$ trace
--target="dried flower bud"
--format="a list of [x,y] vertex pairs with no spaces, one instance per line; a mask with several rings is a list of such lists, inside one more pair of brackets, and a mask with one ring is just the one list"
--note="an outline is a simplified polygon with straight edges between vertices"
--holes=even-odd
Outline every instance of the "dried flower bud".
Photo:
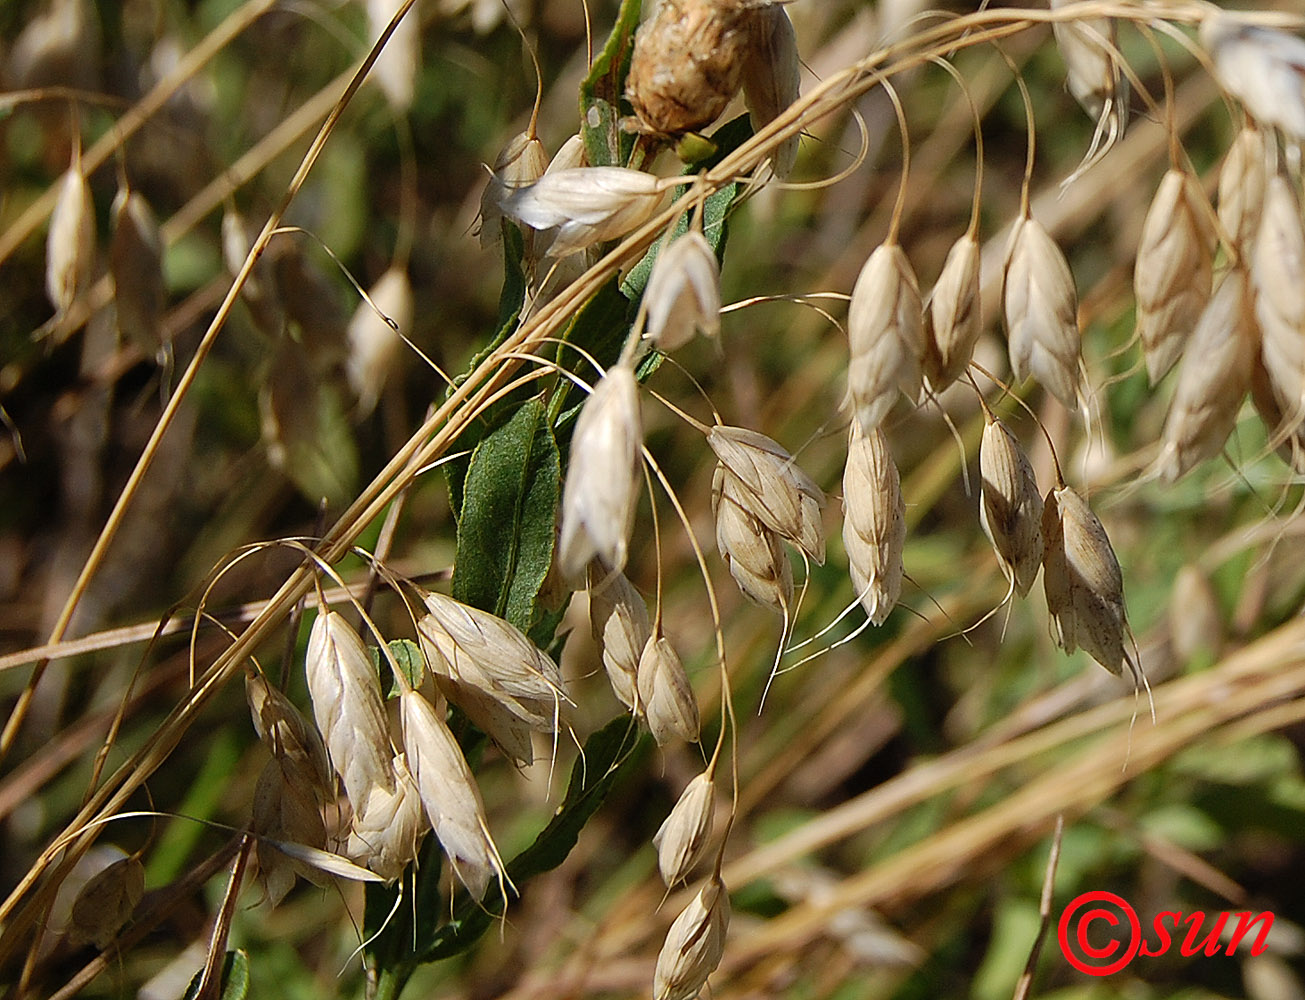
[[980,245],[975,237],[967,232],[954,243],[949,252],[930,296],[923,361],[924,371],[934,392],[940,392],[964,374],[972,359],[974,348],[981,332],[980,281]]
[[[379,84],[391,107],[397,112],[406,112],[411,105],[415,92],[416,81],[421,62],[420,31],[420,14],[416,9],[410,9],[394,30],[367,77]],[[374,45],[401,5],[402,0],[367,0],[366,7],[369,39]]]
[[690,1000],[698,995],[723,955],[730,916],[728,893],[718,875],[714,874],[672,924],[658,958],[654,975],[653,1000]]
[[1247,112],[1261,124],[1279,128],[1297,141],[1305,141],[1305,88],[1301,85],[1305,72],[1305,40],[1280,30],[1253,25],[1233,14],[1212,8],[1200,24],[1200,40],[1212,57],[1216,76],[1223,88],[1243,104]]
[[[800,94],[800,62],[796,36],[792,22],[784,6],[772,4],[758,8],[749,22],[751,37],[742,66],[742,88],[755,133],[771,122],[797,100]],[[791,173],[798,151],[798,137],[793,136],[783,142],[772,154],[771,160],[775,176],[783,180]]]
[[1262,221],[1254,247],[1250,275],[1255,292],[1254,313],[1259,326],[1264,364],[1277,396],[1289,419],[1300,420],[1305,414],[1305,256],[1305,226],[1299,201],[1292,185],[1280,173],[1269,180],[1264,202]]
[[650,636],[641,656],[638,669],[637,686],[641,709],[651,732],[659,747],[677,738],[696,743],[699,737],[699,710],[690,682],[682,662],[668,639],[655,633]]
[[[1052,26],[1055,40],[1066,65],[1069,90],[1076,100],[1098,124],[1098,131],[1106,135],[1109,143],[1122,134],[1127,114],[1129,86],[1121,71],[1113,51],[1116,39],[1114,20],[1106,18],[1077,17],[1072,20],[1055,21]],[[1050,0],[1050,8],[1054,11],[1069,8],[1082,0]]]
[[404,748],[426,813],[455,873],[474,898],[482,899],[492,877],[504,880],[506,875],[502,860],[489,834],[480,793],[463,755],[447,726],[429,703],[416,691],[406,690],[400,696]]
[[1166,173],[1147,214],[1139,242],[1134,280],[1137,309],[1137,328],[1152,386],[1165,375],[1181,354],[1188,335],[1210,298],[1214,235],[1209,218],[1209,210],[1197,181],[1183,170],[1171,169]]
[[1044,586],[1055,642],[1069,654],[1080,647],[1113,674],[1121,675],[1126,656],[1124,642],[1126,626],[1122,575],[1104,527],[1079,494],[1065,485],[1049,490],[1045,500],[1042,525],[1044,544]]
[[246,695],[257,735],[275,757],[283,760],[299,777],[300,782],[313,792],[320,803],[334,797],[334,785],[321,737],[283,693],[269,685],[261,673],[249,666],[246,671]]
[[367,800],[356,808],[345,853],[351,860],[364,865],[387,881],[392,882],[400,876],[408,863],[415,859],[419,845],[428,827],[418,788],[407,766],[404,753],[393,758],[394,782],[393,791],[378,785],[373,787]]
[[1218,192],[1218,214],[1221,225],[1232,241],[1239,256],[1244,260],[1249,259],[1251,245],[1259,232],[1268,175],[1266,164],[1268,152],[1266,148],[1264,134],[1251,122],[1240,129],[1226,155],[1220,170]]
[[[357,416],[364,417],[372,412],[398,356],[402,341],[400,333],[412,329],[414,302],[412,286],[404,268],[396,265],[388,269],[369,290],[370,304],[364,301],[359,304],[348,326],[348,353],[345,370],[350,385],[358,399]],[[394,322],[393,328],[383,316]]]
[[896,401],[898,389],[914,403],[921,390],[921,364],[925,349],[923,326],[923,309],[916,279],[904,252],[897,243],[885,243],[876,248],[863,267],[853,288],[847,321],[850,351],[848,389],[855,417],[867,432],[878,426]]
[[652,839],[658,853],[659,869],[666,885],[670,887],[685,879],[705,853],[712,830],[714,817],[714,781],[709,773],[704,772],[693,779],[686,787],[670,813]]
[[864,432],[856,420],[850,426],[847,458],[843,480],[844,526],[843,537],[851,577],[858,599],[874,626],[882,624],[899,599],[903,575],[902,561],[906,531],[899,475],[882,431]]
[[624,569],[628,553],[628,545],[640,491],[642,430],[637,383],[629,365],[616,365],[598,382],[578,417],[570,448],[570,459],[563,493],[560,537],[556,554],[564,577],[572,581],[582,580],[589,562],[597,555],[610,569]]
[[589,578],[590,593],[589,608],[592,636],[599,645],[603,664],[614,693],[627,708],[635,710],[638,705],[637,681],[639,661],[652,633],[646,606],[642,597],[626,577],[618,571],[604,573],[591,567]]
[[717,546],[740,590],[750,600],[786,615],[792,606],[793,592],[792,566],[779,534],[766,526],[748,510],[747,501],[739,500],[744,489],[739,480],[718,463],[713,473],[712,500]]
[[1077,405],[1080,336],[1077,324],[1077,296],[1071,271],[1061,251],[1041,224],[1028,215],[1017,220],[1012,231],[1006,259],[1002,295],[1010,358],[1014,375],[1021,380],[1031,375],[1072,411]]
[[73,902],[68,927],[68,935],[75,943],[88,943],[102,950],[111,944],[120,930],[132,916],[144,893],[144,869],[138,857],[134,855],[113,862],[87,881]]
[[1224,276],[1193,330],[1182,362],[1162,437],[1162,448],[1156,464],[1159,474],[1173,482],[1196,464],[1219,453],[1232,430],[1249,385],[1256,347],[1254,321],[1248,296],[1248,280],[1245,271],[1237,267]]
[[512,191],[501,200],[502,213],[538,231],[557,230],[548,250],[550,257],[561,257],[601,242],[621,237],[643,224],[655,213],[663,197],[663,184],[656,176],[627,168],[602,166],[565,169],[546,173],[530,186]]
[[644,295],[647,312],[646,335],[660,351],[669,352],[689,342],[698,330],[708,337],[718,335],[720,323],[720,284],[719,265],[715,254],[701,232],[690,230],[661,250],[653,265]]
[[1033,584],[1043,560],[1042,516],[1043,503],[1030,462],[1014,435],[1002,421],[990,417],[985,424],[980,450],[981,491],[980,522],[995,551],[1004,576],[1021,596],[1026,596]]
[[754,431],[739,427],[716,425],[707,434],[708,443],[726,470],[737,482],[739,488],[733,495],[734,499],[763,524],[802,550],[817,563],[823,563],[825,552],[824,532],[820,514],[825,500],[823,492],[796,464],[792,456],[772,439]]
[[82,169],[78,150],[73,164],[64,174],[59,187],[59,194],[51,215],[47,243],[45,282],[49,300],[60,315],[65,314],[92,280],[96,253],[96,235],[94,209],[90,189]]
[[147,200],[141,195],[124,187],[116,196],[113,207],[113,233],[110,249],[110,271],[113,278],[117,324],[120,333],[150,355],[158,351],[162,343],[160,324],[165,296],[162,266],[162,245],[157,222]]

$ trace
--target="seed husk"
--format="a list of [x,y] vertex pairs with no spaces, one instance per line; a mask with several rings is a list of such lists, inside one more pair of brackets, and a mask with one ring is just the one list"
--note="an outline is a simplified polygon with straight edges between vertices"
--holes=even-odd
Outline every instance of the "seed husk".
[[88,943],[99,949],[107,948],[130,918],[143,896],[145,874],[143,866],[138,857],[134,855],[119,859],[106,867],[86,882],[72,904],[68,927],[69,938],[78,943]]
[[589,577],[590,590],[589,611],[593,638],[599,645],[603,664],[614,693],[628,709],[637,710],[639,701],[637,687],[638,667],[644,649],[651,634],[651,627],[645,602],[627,578],[620,571],[610,573],[591,567]]
[[117,326],[122,336],[138,346],[148,356],[154,356],[162,345],[160,322],[165,298],[162,264],[162,245],[157,221],[146,199],[136,192],[124,187],[115,198],[113,209],[113,234],[110,246],[110,271],[113,279]]
[[1247,123],[1240,130],[1228,150],[1220,169],[1218,191],[1218,214],[1222,227],[1232,241],[1237,254],[1244,260],[1248,260],[1251,247],[1259,231],[1268,176],[1266,147],[1264,133],[1252,123]]
[[655,632],[649,638],[640,658],[637,680],[637,689],[644,718],[657,744],[662,747],[676,738],[695,744],[699,738],[699,710],[687,673],[675,649],[667,638]]
[[1251,261],[1250,277],[1255,290],[1254,310],[1260,333],[1264,365],[1287,418],[1297,421],[1305,417],[1305,222],[1295,190],[1284,176],[1277,174],[1269,180],[1265,196],[1263,216]]
[[1077,405],[1080,335],[1077,324],[1077,296],[1072,274],[1063,254],[1042,225],[1027,214],[1015,223],[1007,253],[1002,294],[1011,366],[1017,379],[1032,377],[1072,411]]
[[1279,128],[1297,141],[1305,141],[1305,89],[1301,82],[1305,74],[1305,40],[1281,30],[1252,24],[1236,14],[1213,8],[1201,22],[1198,36],[1212,58],[1216,77],[1225,90],[1240,101],[1248,113],[1263,125]]
[[923,358],[924,371],[933,392],[940,392],[961,376],[967,369],[972,359],[975,345],[982,331],[980,293],[980,245],[973,235],[966,233],[955,242],[949,251],[931,294],[926,314],[925,351]]
[[980,448],[981,495],[980,500],[980,524],[993,546],[1004,576],[1019,595],[1027,597],[1043,561],[1043,544],[1042,529],[1043,503],[1030,461],[1014,435],[1001,420],[990,417],[986,421]]
[[599,166],[564,169],[545,173],[534,184],[507,192],[500,202],[503,214],[538,231],[555,231],[547,252],[550,257],[562,257],[601,242],[621,237],[643,224],[654,214],[663,199],[663,184],[656,176],[622,167]]
[[692,779],[653,838],[653,843],[657,850],[659,869],[665,883],[669,889],[685,879],[705,854],[712,831],[714,818],[714,781],[707,771]]
[[492,246],[501,239],[502,200],[514,192],[526,188],[539,180],[550,167],[550,161],[544,146],[533,132],[527,131],[515,135],[500,152],[494,164],[489,181],[481,198],[478,234],[482,248]]
[[276,906],[293,887],[297,874],[318,885],[322,882],[323,875],[310,865],[289,856],[273,844],[273,840],[320,849],[326,848],[327,835],[320,808],[311,792],[298,781],[298,772],[282,759],[273,757],[264,768],[256,785],[252,805],[252,829],[259,837],[255,850],[259,879],[272,906]]
[[850,428],[847,460],[843,480],[844,525],[843,536],[851,576],[857,597],[874,625],[881,625],[899,600],[903,575],[902,560],[906,531],[899,475],[882,431],[864,432],[857,421],[853,421]]
[[[742,89],[755,133],[775,119],[800,97],[800,62],[795,31],[785,7],[778,3],[760,7],[755,11],[748,24],[751,37],[746,49],[742,67]],[[777,147],[770,156],[774,175],[781,180],[788,177],[795,163],[798,151],[798,136],[792,136]]]
[[868,433],[880,424],[896,400],[899,390],[914,404],[921,390],[921,366],[925,348],[923,309],[917,282],[904,251],[894,241],[877,247],[864,265],[852,290],[848,316],[849,349],[848,389],[855,417]]
[[786,615],[792,606],[793,592],[793,579],[791,562],[784,549],[781,536],[761,522],[740,499],[741,483],[718,462],[713,474],[712,504],[718,550],[743,594],[752,601]]
[[689,1000],[699,994],[711,973],[716,969],[722,957],[730,916],[728,893],[718,875],[713,875],[672,924],[659,955],[654,973],[653,1000]]
[[[1108,144],[1123,133],[1128,110],[1129,86],[1111,49],[1115,45],[1116,35],[1113,19],[1080,17],[1073,20],[1053,22],[1053,34],[1067,69],[1067,81],[1071,94],[1090,116],[1098,122],[1098,132],[1106,135]],[[1070,7],[1082,0],[1049,0],[1052,11]]]
[[408,769],[405,754],[399,754],[393,759],[394,781],[393,791],[378,785],[372,788],[366,802],[357,804],[344,854],[352,860],[365,866],[389,882],[394,882],[416,856],[417,850],[429,826],[415,781]]
[[649,277],[644,296],[647,312],[646,335],[660,351],[669,352],[687,344],[698,331],[709,337],[717,336],[720,326],[720,282],[719,265],[716,255],[701,232],[690,231],[677,238],[658,254]]
[[303,785],[313,791],[319,802],[326,802],[334,796],[334,787],[325,747],[317,730],[313,728],[284,694],[267,683],[263,675],[251,666],[246,669],[246,695],[257,735],[273,755],[283,760],[298,774]]
[[73,163],[65,173],[60,183],[58,197],[51,214],[46,249],[45,286],[50,301],[60,316],[67,313],[78,297],[89,285],[93,276],[96,252],[96,234],[94,210],[90,188],[82,169],[79,150]]
[[[372,303],[360,302],[348,326],[348,353],[345,370],[351,388],[358,399],[357,417],[365,417],[372,412],[399,356],[403,342],[400,333],[411,332],[414,306],[413,290],[405,269],[397,264],[386,270],[368,292]],[[394,322],[393,328],[377,311]]]

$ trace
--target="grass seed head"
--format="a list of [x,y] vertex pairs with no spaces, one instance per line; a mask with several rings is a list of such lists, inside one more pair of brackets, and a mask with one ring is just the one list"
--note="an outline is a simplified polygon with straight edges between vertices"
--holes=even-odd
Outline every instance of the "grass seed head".
[[1251,247],[1259,231],[1268,176],[1267,165],[1268,151],[1266,147],[1264,133],[1252,123],[1247,123],[1240,130],[1230,146],[1220,169],[1218,188],[1218,216],[1223,229],[1233,241],[1235,250],[1243,260],[1249,259]]
[[707,441],[728,474],[735,479],[739,488],[733,492],[734,499],[763,524],[802,550],[817,563],[824,563],[825,541],[821,513],[824,503],[824,492],[797,466],[793,456],[771,438],[746,428],[716,425],[708,432]]
[[[378,83],[392,109],[401,114],[407,112],[414,98],[418,73],[421,65],[420,12],[411,8],[394,30],[373,66],[368,78]],[[401,5],[401,0],[367,0],[366,7],[369,40],[373,43],[378,39]]]
[[157,221],[146,199],[138,193],[125,188],[118,193],[113,206],[113,231],[109,255],[118,328],[122,336],[138,346],[148,356],[153,356],[162,344],[160,323],[165,301],[165,292],[162,265],[162,244]]
[[1152,385],[1156,384],[1177,361],[1189,334],[1209,300],[1211,290],[1214,236],[1205,199],[1196,179],[1184,171],[1173,168],[1166,173],[1147,213],[1139,242],[1134,279],[1137,314],[1137,332],[1142,344],[1148,373]]
[[1256,349],[1256,333],[1245,270],[1236,268],[1224,275],[1199,319],[1187,345],[1163,431],[1161,452],[1157,460],[1157,471],[1169,481],[1175,480],[1201,461],[1219,454],[1232,430],[1249,386]]
[[[800,59],[794,27],[785,7],[778,4],[759,7],[747,23],[751,35],[742,64],[742,89],[755,133],[771,122],[797,100],[800,94]],[[790,174],[795,163],[798,150],[798,137],[793,135],[772,152],[771,161],[775,176],[782,180]]]
[[264,768],[255,787],[252,808],[252,830],[260,837],[255,850],[259,879],[272,906],[276,906],[294,885],[296,876],[301,876],[316,884],[322,883],[322,874],[311,866],[282,852],[270,840],[299,844],[318,849],[326,849],[327,833],[320,809],[313,795],[298,779],[298,772],[282,759],[273,757]]
[[699,995],[707,979],[719,964],[723,953],[730,916],[730,907],[727,890],[718,876],[714,874],[672,924],[658,958],[654,975],[653,1000],[688,1000]]
[[88,943],[99,949],[106,949],[131,917],[144,894],[145,869],[137,856],[128,856],[113,862],[87,881],[73,902],[68,927],[69,936],[75,943]]
[[344,852],[349,859],[365,866],[388,882],[393,882],[416,856],[422,838],[429,827],[416,783],[408,769],[405,754],[400,754],[393,759],[394,785],[391,791],[379,785],[373,787],[366,802],[356,805],[349,836]]
[[705,854],[712,831],[714,818],[714,782],[709,773],[703,772],[690,781],[668,816],[654,836],[653,843],[657,850],[659,870],[668,889],[685,879]]
[[1002,421],[992,418],[985,424],[980,449],[981,494],[980,499],[980,524],[993,546],[1003,574],[1021,596],[1028,595],[1043,561],[1043,542],[1042,531],[1043,503],[1030,461],[1014,435]]
[[298,774],[303,785],[313,791],[319,802],[329,801],[334,795],[334,788],[325,747],[317,730],[311,726],[289,699],[280,691],[268,684],[263,675],[251,667],[246,670],[246,695],[257,735],[273,755],[281,759]]
[[1305,40],[1281,30],[1254,25],[1233,13],[1226,13],[1213,8],[1201,22],[1199,36],[1212,59],[1216,77],[1225,90],[1239,101],[1248,113],[1261,124],[1278,128],[1297,141],[1305,141],[1305,52]]
[[[376,308],[361,301],[348,326],[348,352],[345,371],[350,385],[358,399],[357,416],[363,417],[371,413],[399,356],[402,343],[400,332],[411,332],[414,309],[413,290],[405,269],[396,265],[388,269],[368,292]],[[398,326],[397,332],[377,312],[377,308]]]
[[96,255],[96,234],[94,208],[89,185],[78,160],[66,171],[60,183],[58,196],[51,215],[47,240],[45,281],[47,296],[59,315],[65,314],[92,281]]
[[492,246],[501,238],[502,201],[514,192],[527,188],[539,180],[550,169],[550,160],[542,143],[532,132],[523,132],[514,136],[498,155],[480,203],[479,236],[482,248]]
[[1305,223],[1295,189],[1283,175],[1277,174],[1268,181],[1261,224],[1251,260],[1250,276],[1254,289],[1254,314],[1259,327],[1264,364],[1278,398],[1288,417],[1298,420],[1305,415]]
[[644,223],[655,213],[663,199],[662,185],[658,178],[646,173],[621,167],[600,166],[563,169],[546,173],[531,185],[506,192],[500,203],[503,214],[537,231],[553,231],[553,239],[548,249],[548,256],[562,257],[602,242],[623,236]]
[[966,233],[959,238],[950,249],[931,294],[926,319],[924,371],[934,392],[940,392],[964,374],[972,359],[975,345],[982,331],[980,292],[980,245],[973,235]]
[[691,743],[698,741],[700,727],[697,701],[681,659],[668,639],[655,633],[650,636],[641,656],[638,669],[637,687],[644,718],[657,744],[662,746],[677,738]]
[[589,577],[589,610],[592,636],[599,647],[604,668],[615,695],[628,709],[637,710],[639,702],[637,688],[638,668],[641,656],[651,634],[651,627],[645,602],[629,580],[619,571],[607,573],[600,567],[591,566]]
[[1002,295],[1012,372],[1021,380],[1031,375],[1071,410],[1076,409],[1079,378],[1080,333],[1077,324],[1077,295],[1072,274],[1063,254],[1042,225],[1029,215],[1015,222],[1006,258]]
[[1104,528],[1081,495],[1064,485],[1049,491],[1045,500],[1042,527],[1044,542],[1044,585],[1054,641],[1069,654],[1080,647],[1113,674],[1121,675],[1125,658],[1126,623],[1121,570]]
[[1224,644],[1224,617],[1218,597],[1208,576],[1196,563],[1187,563],[1179,571],[1175,579],[1169,606],[1168,622],[1171,645],[1181,664],[1200,657],[1207,663],[1219,654]]
[[632,370],[627,365],[615,365],[596,384],[577,421],[570,448],[570,459],[563,492],[558,558],[563,577],[572,582],[583,581],[589,563],[598,556],[609,569],[624,569],[641,485],[642,426],[637,383]]
[[699,330],[706,336],[717,336],[720,326],[720,277],[717,257],[701,232],[690,231],[675,239],[658,254],[649,277],[644,297],[647,309],[646,335],[661,352],[670,352],[689,342]]
[[[1122,134],[1129,98],[1129,85],[1122,73],[1112,50],[1116,41],[1114,20],[1106,18],[1078,18],[1074,20],[1053,22],[1053,35],[1066,66],[1068,87],[1075,99],[1093,119],[1107,124],[1114,135]],[[1081,0],[1049,0],[1052,11],[1071,7]]]
[[843,478],[844,523],[843,536],[851,576],[857,597],[874,626],[882,624],[899,599],[903,576],[903,554],[906,530],[899,474],[882,431],[876,429],[867,433],[853,420],[849,433],[848,453]]
[[921,390],[921,367],[925,349],[923,309],[917,282],[905,253],[897,243],[885,243],[876,248],[864,265],[853,288],[847,321],[850,353],[848,372],[848,391],[856,419],[868,433],[880,424],[896,400],[899,389],[914,404]]
[[739,480],[718,463],[713,473],[712,501],[717,547],[742,593],[753,602],[785,614],[792,607],[793,591],[792,565],[778,533],[769,528],[750,512],[740,494],[743,488]]

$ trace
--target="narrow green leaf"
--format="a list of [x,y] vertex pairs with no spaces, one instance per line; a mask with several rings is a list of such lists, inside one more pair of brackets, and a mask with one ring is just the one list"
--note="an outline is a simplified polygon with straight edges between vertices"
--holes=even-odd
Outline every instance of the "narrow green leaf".
[[[250,981],[249,959],[247,953],[241,949],[226,952],[221,974],[221,991],[218,995],[221,1000],[245,1000],[249,993]],[[185,994],[185,1000],[195,1000],[200,988],[202,970],[192,978]]]
[[633,49],[634,36],[639,24],[642,0],[623,0],[614,27],[581,87],[580,114],[581,130],[589,163],[594,166],[625,166],[633,150],[634,136],[620,130],[620,118],[633,114],[633,109],[624,98],[625,82]]

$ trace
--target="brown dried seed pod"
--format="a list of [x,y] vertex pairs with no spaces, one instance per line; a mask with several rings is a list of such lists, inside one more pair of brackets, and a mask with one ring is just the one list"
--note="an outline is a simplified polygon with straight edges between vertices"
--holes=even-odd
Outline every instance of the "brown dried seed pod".
[[637,130],[653,135],[674,136],[701,129],[715,121],[739,90],[743,67],[752,38],[750,33],[751,5],[743,0],[661,0],[651,18],[639,27],[626,83],[627,96],[635,111]]
[[1275,394],[1289,419],[1298,420],[1305,416],[1305,222],[1295,190],[1286,178],[1279,174],[1269,180],[1265,196],[1263,216],[1251,261],[1250,277],[1255,290],[1254,309],[1259,328],[1264,366],[1271,380]]
[[113,234],[110,247],[110,271],[113,279],[117,326],[122,336],[135,344],[150,357],[162,346],[160,322],[164,305],[165,294],[162,267],[162,246],[157,221],[146,199],[138,193],[125,188],[116,195],[113,207]]
[[640,658],[651,634],[651,627],[645,602],[627,578],[618,571],[608,573],[591,566],[589,576],[589,610],[592,636],[600,648],[602,661],[610,683],[618,699],[629,709],[636,710],[638,706],[637,680]]
[[940,392],[961,376],[971,363],[975,345],[982,331],[980,296],[980,245],[972,234],[966,233],[955,242],[949,251],[931,294],[926,314],[925,351],[923,358],[924,372],[933,391]]
[[1259,231],[1268,176],[1266,147],[1264,133],[1251,122],[1241,128],[1230,146],[1220,169],[1218,191],[1218,216],[1224,230],[1232,241],[1239,256],[1247,260],[1253,242]]
[[[742,88],[755,133],[772,121],[800,97],[800,62],[796,36],[792,22],[784,6],[774,4],[758,8],[749,22],[750,42],[746,49],[742,70]],[[795,163],[798,150],[798,136],[793,136],[783,142],[770,156],[775,176],[783,180],[790,174]]]
[[714,874],[672,924],[659,955],[654,973],[653,1000],[689,1000],[699,994],[711,973],[716,969],[723,954],[730,916],[728,893],[719,876]]
[[638,670],[637,687],[643,716],[657,744],[661,746],[676,738],[695,743],[699,738],[699,710],[688,676],[678,655],[669,640],[655,632],[650,636],[641,656]]
[[980,450],[981,494],[980,501],[980,524],[993,546],[1003,573],[1015,591],[1026,597],[1034,582],[1043,560],[1043,542],[1042,531],[1043,503],[1030,462],[1014,435],[1002,421],[989,416],[985,424]]
[[1079,372],[1080,335],[1077,324],[1077,296],[1072,274],[1063,254],[1042,225],[1027,214],[1014,223],[1006,258],[1002,294],[1010,358],[1014,375],[1021,380],[1031,375],[1071,410],[1076,409]]
[[916,279],[904,251],[893,241],[880,245],[865,263],[852,290],[848,316],[849,349],[848,390],[856,419],[868,433],[880,424],[896,400],[899,389],[914,404],[921,390],[921,364],[925,349],[923,309]]
[[1044,586],[1055,642],[1069,654],[1081,648],[1112,673],[1121,676],[1126,656],[1125,645],[1126,626],[1122,574],[1103,525],[1077,492],[1065,485],[1051,489],[1046,496],[1042,524],[1044,543]]
[[712,503],[718,549],[743,594],[754,602],[785,615],[792,606],[793,590],[792,566],[780,535],[763,524],[738,497],[743,486],[718,462],[713,474]]
[[94,210],[90,188],[82,169],[78,151],[73,164],[65,173],[60,183],[58,197],[52,211],[47,239],[45,283],[49,300],[60,315],[67,312],[92,279],[96,252],[96,235]]
[[659,870],[668,889],[685,879],[705,854],[712,831],[714,818],[714,781],[709,773],[705,772],[692,779],[653,838],[653,843],[657,850]]
[[1169,481],[1176,480],[1196,464],[1219,453],[1232,430],[1249,384],[1256,351],[1256,329],[1249,299],[1247,272],[1237,267],[1224,276],[1194,329],[1179,368],[1178,379],[1162,436],[1162,448],[1156,462],[1157,472]]
[[68,927],[69,936],[75,943],[88,943],[99,949],[106,949],[133,914],[144,893],[144,868],[138,857],[133,855],[119,859],[106,867],[86,882],[72,904]]
[[1196,179],[1184,171],[1172,169],[1166,173],[1148,211],[1139,241],[1134,279],[1137,313],[1137,333],[1142,343],[1148,375],[1153,386],[1176,362],[1190,333],[1209,299],[1211,291],[1214,234],[1203,194]]
[[845,510],[843,536],[851,577],[858,598],[874,626],[882,624],[899,599],[903,575],[902,560],[906,531],[899,475],[884,436],[879,429],[865,433],[854,420],[850,428],[847,460],[843,480],[843,501]]

